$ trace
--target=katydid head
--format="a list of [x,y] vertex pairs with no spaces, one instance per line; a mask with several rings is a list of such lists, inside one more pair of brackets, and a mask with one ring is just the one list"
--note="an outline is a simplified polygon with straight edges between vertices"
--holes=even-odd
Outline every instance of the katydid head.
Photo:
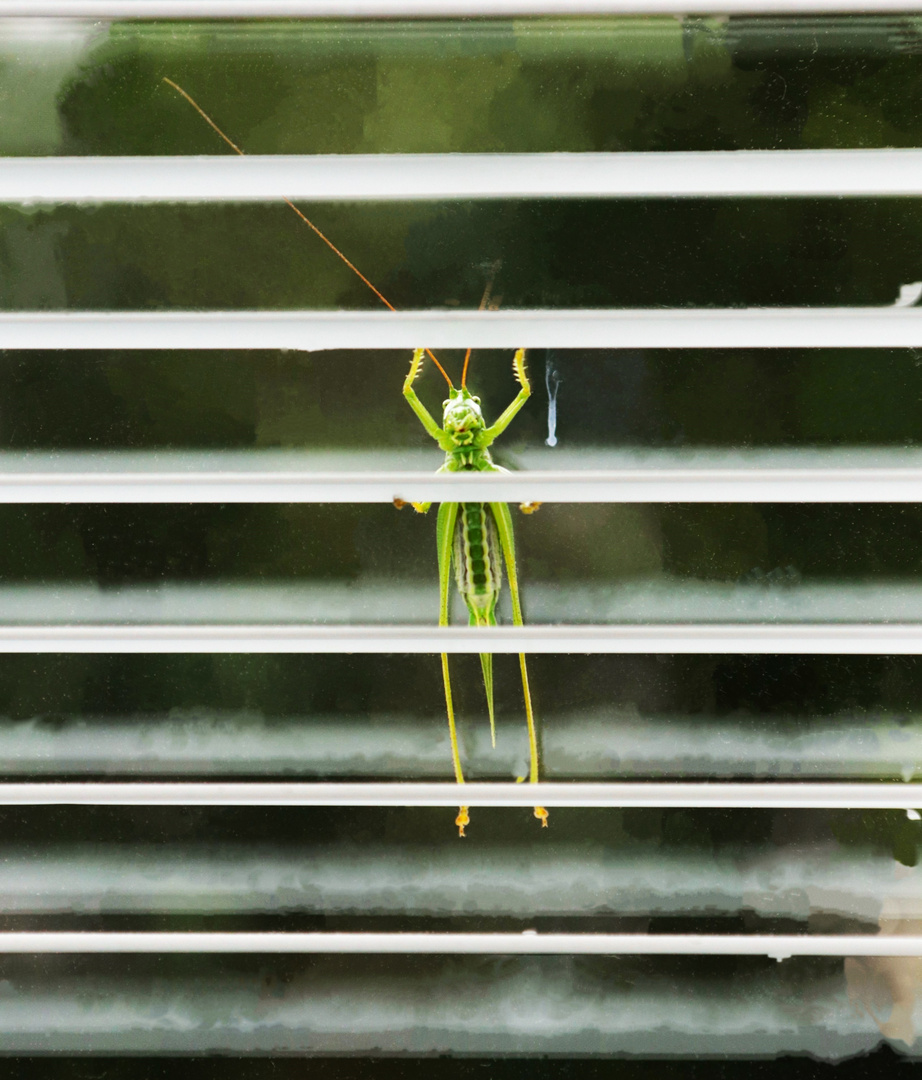
[[443,403],[443,429],[458,447],[471,445],[476,435],[484,429],[485,425],[481,409],[480,398],[471,394],[463,385],[459,390],[452,387],[449,391],[449,397]]

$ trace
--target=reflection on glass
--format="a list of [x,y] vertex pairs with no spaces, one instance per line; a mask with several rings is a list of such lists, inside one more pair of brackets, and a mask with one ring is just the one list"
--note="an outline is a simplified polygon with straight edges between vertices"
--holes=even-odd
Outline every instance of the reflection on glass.
[[[847,957],[844,966],[849,998],[855,1008],[871,1018],[885,1037],[912,1047],[917,1037],[919,1018],[916,1014],[916,1004],[922,985],[922,957]],[[883,899],[879,925],[881,935],[922,935],[922,906],[911,887],[912,881],[920,879],[919,868],[896,865],[894,875],[898,883],[897,888],[888,889],[880,883]]]

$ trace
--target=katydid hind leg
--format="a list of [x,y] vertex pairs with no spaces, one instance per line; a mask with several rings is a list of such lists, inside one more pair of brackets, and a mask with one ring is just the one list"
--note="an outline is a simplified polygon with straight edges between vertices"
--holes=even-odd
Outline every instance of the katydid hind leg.
[[[449,621],[449,592],[451,581],[451,568],[452,548],[459,507],[459,503],[442,503],[439,508],[437,523],[437,538],[440,596],[439,626],[447,626]],[[442,653],[441,658],[452,758],[456,782],[460,784],[465,783],[460,757],[451,687],[448,654]],[[459,836],[465,836],[465,827],[469,822],[468,806],[461,806],[455,822],[459,829]]]
[[[512,603],[514,625],[522,627],[523,621],[517,575],[513,526],[511,513],[506,503],[490,503],[503,550]],[[528,732],[530,765],[528,782],[537,783],[539,779],[539,750],[525,654],[520,653],[519,657]],[[543,827],[547,827],[548,811],[543,807],[537,805],[534,809],[535,817],[541,821]]]
[[[441,658],[443,678],[453,763],[456,782],[461,784],[465,782],[459,755],[457,735],[453,707],[448,657],[447,653],[442,653]],[[461,805],[455,820],[461,838],[465,836],[465,828],[469,823],[468,805]]]
[[[480,658],[490,726],[492,749],[496,747],[493,671],[493,657],[491,653],[481,653]],[[473,607],[469,607],[469,622],[470,626],[483,625],[496,626],[495,610],[478,615]]]
[[489,717],[492,746],[495,750],[496,744],[494,703],[492,653],[481,653],[480,658]]

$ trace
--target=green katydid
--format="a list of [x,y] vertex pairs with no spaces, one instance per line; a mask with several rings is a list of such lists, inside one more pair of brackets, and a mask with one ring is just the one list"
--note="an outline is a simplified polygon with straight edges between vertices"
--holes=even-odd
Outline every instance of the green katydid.
[[[448,626],[450,580],[453,563],[457,587],[467,606],[471,625],[496,626],[495,611],[505,566],[510,588],[514,625],[523,624],[516,566],[512,516],[507,503],[466,503],[448,502],[440,504],[437,522],[437,542],[440,588],[439,626]],[[470,349],[465,358],[460,388],[455,388],[443,366],[428,348],[415,350],[402,393],[427,432],[447,455],[438,473],[466,471],[494,472],[505,471],[494,463],[488,448],[505,430],[532,393],[525,367],[525,349],[519,349],[514,355],[513,370],[521,390],[493,425],[486,426],[478,399],[466,388]],[[444,402],[441,428],[412,389],[427,354],[448,383],[449,397]],[[530,762],[529,781],[536,784],[539,776],[538,744],[525,655],[519,654],[528,732]],[[458,784],[465,783],[459,752],[447,653],[440,654],[454,771]],[[313,232],[352,270],[389,310],[396,310],[391,303],[287,197],[284,201]],[[480,656],[493,742],[495,746],[492,655],[484,652]],[[245,155],[186,91],[165,76],[163,81],[183,96],[235,153]],[[469,821],[468,806],[461,805],[455,822],[462,837]],[[546,828],[548,811],[537,805],[533,812]],[[412,503],[417,512],[427,513],[432,503]],[[522,504],[522,512],[531,513],[539,504]],[[401,500],[394,500],[398,507],[405,505]]]
[[[450,579],[453,563],[457,587],[468,608],[471,626],[496,626],[495,611],[501,585],[503,562],[509,579],[514,625],[523,625],[516,566],[512,517],[507,503],[463,503],[449,502],[440,504],[437,523],[437,544],[440,584],[439,626],[448,626]],[[520,388],[517,395],[492,426],[485,425],[479,398],[470,394],[465,382],[471,350],[465,358],[461,387],[457,390],[448,378],[449,396],[443,403],[443,422],[440,428],[417,396],[412,386],[421,368],[426,350],[416,349],[402,392],[426,431],[447,455],[438,473],[468,471],[492,472],[505,471],[494,463],[488,448],[518,413],[532,392],[525,368],[525,349],[520,349],[514,354],[513,369]],[[538,780],[538,746],[525,655],[519,654],[527,723],[530,754],[530,783]],[[458,783],[465,783],[459,754],[447,653],[440,654],[455,776]],[[489,714],[492,740],[495,746],[492,655],[484,652],[480,656]],[[461,806],[456,821],[461,837],[469,820],[468,807]],[[546,828],[548,812],[538,805],[533,812]],[[431,503],[412,503],[417,512],[427,513]],[[536,509],[536,504],[523,504],[524,513]]]

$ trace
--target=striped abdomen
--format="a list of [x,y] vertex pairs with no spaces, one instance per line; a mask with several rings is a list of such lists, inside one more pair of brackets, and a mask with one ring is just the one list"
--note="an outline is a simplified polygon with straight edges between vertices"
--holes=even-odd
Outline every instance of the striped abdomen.
[[465,503],[460,506],[454,538],[454,564],[457,586],[469,609],[474,623],[488,625],[493,624],[493,616],[502,581],[502,556],[491,509],[487,504]]

